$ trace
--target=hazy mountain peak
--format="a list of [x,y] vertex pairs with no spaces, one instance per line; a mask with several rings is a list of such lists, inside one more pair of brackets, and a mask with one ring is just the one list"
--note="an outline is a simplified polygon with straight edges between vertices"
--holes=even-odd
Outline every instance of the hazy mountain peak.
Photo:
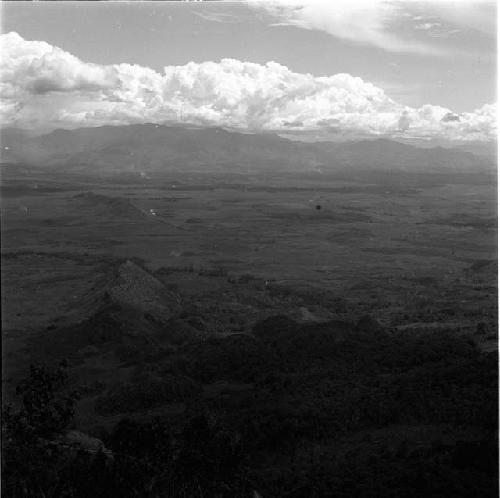
[[493,163],[463,150],[438,147],[424,149],[385,138],[367,139],[340,143],[326,142],[315,142],[311,143],[292,141],[274,134],[246,134],[219,128],[190,128],[150,124],[137,124],[128,126],[109,126],[69,130],[57,129],[46,135],[35,137],[21,131],[10,130],[3,134],[3,162],[13,162],[70,168],[93,168],[99,172],[180,170],[220,168],[239,170],[315,171],[319,166],[322,170],[369,169],[380,169],[386,171],[474,171],[479,168],[494,167]]

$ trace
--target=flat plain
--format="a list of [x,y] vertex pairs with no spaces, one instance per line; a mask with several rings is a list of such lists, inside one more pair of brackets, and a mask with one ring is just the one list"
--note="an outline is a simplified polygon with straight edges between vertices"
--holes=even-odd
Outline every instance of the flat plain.
[[[88,271],[91,279],[99,274],[95,267],[100,257],[141,258],[153,273],[161,268],[218,270],[236,277],[245,274],[281,285],[329,291],[357,306],[376,313],[386,325],[401,326],[416,322],[456,321],[465,326],[476,320],[495,320],[491,313],[496,294],[495,266],[496,254],[496,187],[488,178],[463,175],[444,179],[430,175],[398,175],[373,179],[338,179],[328,175],[304,179],[299,176],[234,178],[207,174],[189,175],[176,174],[170,178],[151,178],[123,183],[95,179],[88,181],[30,176],[19,179],[3,178],[2,202],[5,285],[6,328],[32,326],[35,313],[49,314],[50,306],[59,303],[58,288],[68,286],[82,287],[81,271]],[[21,321],[17,315],[17,305],[28,300],[34,311],[24,310]],[[44,284],[53,290],[51,294],[44,293]],[[30,293],[39,288],[35,300]]]

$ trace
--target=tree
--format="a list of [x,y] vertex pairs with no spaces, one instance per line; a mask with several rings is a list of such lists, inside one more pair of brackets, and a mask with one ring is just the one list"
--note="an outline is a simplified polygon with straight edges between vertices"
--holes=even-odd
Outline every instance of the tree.
[[77,394],[67,392],[67,376],[64,362],[55,369],[49,369],[40,364],[31,364],[27,378],[18,385],[16,391],[21,399],[21,406],[16,409],[10,403],[2,412],[2,490],[5,496],[26,496],[35,497],[53,495],[59,487],[58,469],[65,460],[64,451],[53,444],[51,438],[65,430],[73,418]]

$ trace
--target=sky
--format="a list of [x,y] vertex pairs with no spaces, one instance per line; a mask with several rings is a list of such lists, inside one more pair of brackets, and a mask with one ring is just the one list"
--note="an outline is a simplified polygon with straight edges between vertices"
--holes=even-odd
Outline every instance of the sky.
[[381,136],[460,141],[491,141],[496,139],[496,5],[494,1],[290,0],[250,0],[235,2],[2,2],[2,32],[0,44],[0,115],[4,126],[45,129],[154,122],[162,124],[181,123],[254,131],[305,133],[349,139],[358,136]]

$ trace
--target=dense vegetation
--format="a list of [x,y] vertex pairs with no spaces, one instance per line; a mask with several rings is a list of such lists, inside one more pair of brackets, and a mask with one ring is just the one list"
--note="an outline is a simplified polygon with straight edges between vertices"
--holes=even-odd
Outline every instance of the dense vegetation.
[[[71,392],[63,365],[54,370],[33,364],[26,380],[18,386],[19,403],[3,411],[3,496],[134,497],[333,497],[497,497],[497,355],[478,352],[472,339],[452,333],[387,333],[370,317],[355,324],[337,321],[320,324],[300,325],[285,316],[275,316],[257,324],[252,334],[187,342],[136,359],[133,379],[99,395],[95,406],[98,412],[123,415],[112,430],[98,434],[104,445],[97,449],[72,449],[65,444],[64,434],[71,428],[77,393]],[[187,406],[181,417],[160,414],[147,420],[134,418],[135,411],[181,401]]]

